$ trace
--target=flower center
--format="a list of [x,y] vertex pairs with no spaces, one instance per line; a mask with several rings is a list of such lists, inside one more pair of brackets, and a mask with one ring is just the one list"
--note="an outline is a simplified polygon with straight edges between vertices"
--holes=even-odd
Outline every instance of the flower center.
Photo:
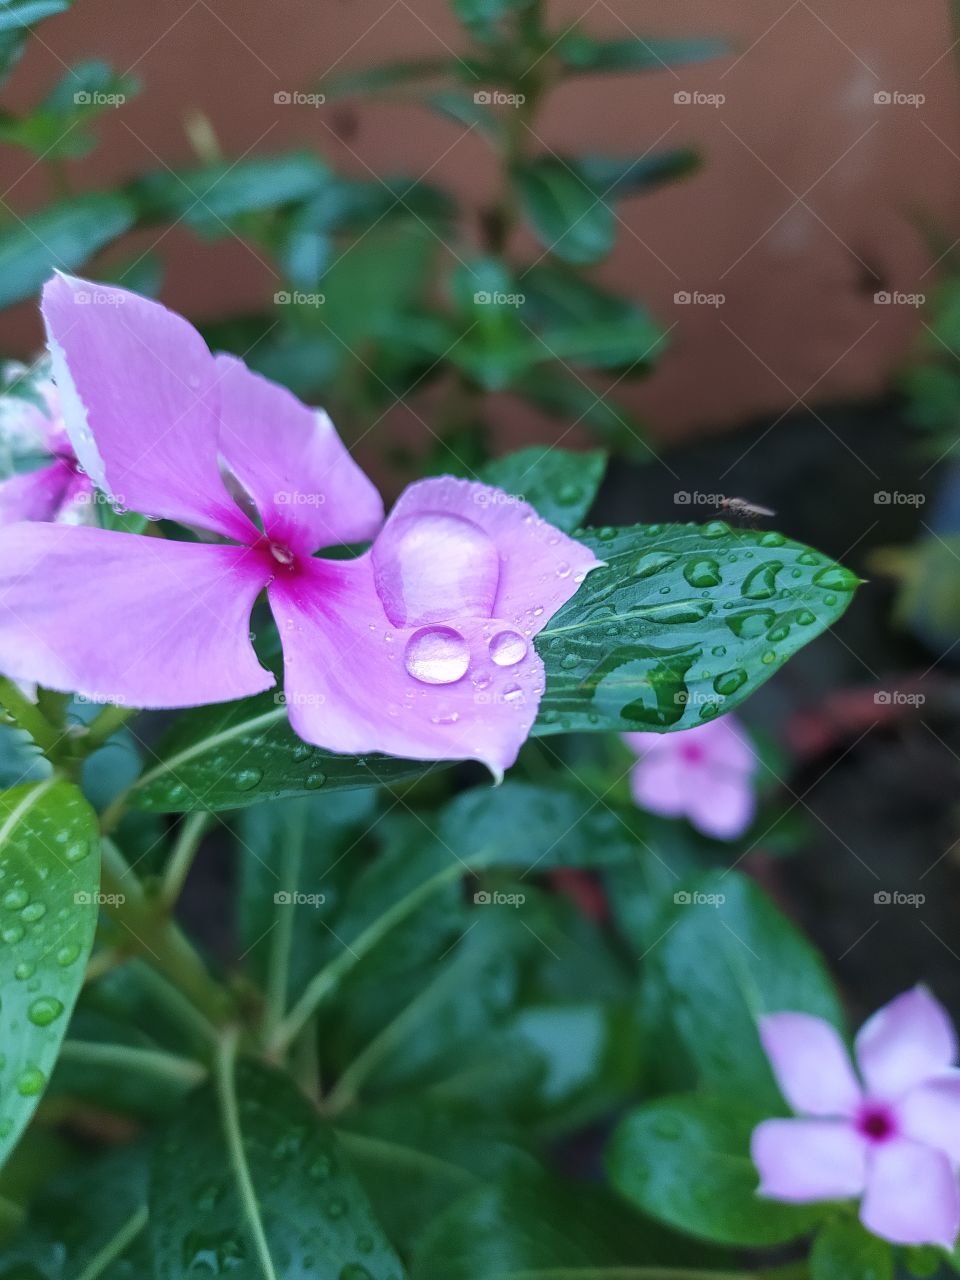
[[878,1143],[884,1142],[894,1136],[896,1131],[895,1117],[890,1109],[884,1105],[867,1103],[859,1114],[856,1123],[858,1131],[871,1142]]
[[688,764],[697,764],[702,763],[705,758],[705,752],[703,746],[698,743],[685,742],[680,744],[680,755],[682,760]]
[[288,548],[276,542],[269,542],[269,549],[270,554],[276,562],[287,568],[295,562],[295,554]]

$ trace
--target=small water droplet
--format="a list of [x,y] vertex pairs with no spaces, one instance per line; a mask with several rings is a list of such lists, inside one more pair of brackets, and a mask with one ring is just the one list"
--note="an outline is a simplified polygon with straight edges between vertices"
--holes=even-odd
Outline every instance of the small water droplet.
[[709,558],[700,558],[689,562],[684,566],[683,573],[688,583],[696,588],[707,588],[719,585],[721,581],[720,567],[716,560]]
[[38,1026],[48,1026],[62,1014],[64,1007],[61,1001],[53,997],[41,996],[32,1002],[28,1010],[28,1016],[31,1022]]
[[24,1069],[17,1078],[16,1083],[17,1092],[24,1097],[34,1096],[38,1094],[45,1088],[46,1078],[44,1074],[39,1068],[31,1066]]
[[244,792],[252,790],[263,780],[263,772],[260,768],[251,767],[239,770],[234,776],[234,784],[237,790]]
[[489,642],[489,650],[492,661],[497,665],[503,667],[516,665],[527,655],[528,645],[523,636],[512,630],[503,630],[494,635]]
[[713,686],[715,691],[723,696],[729,696],[736,692],[748,679],[747,672],[740,667],[720,674],[714,679]]
[[463,678],[469,668],[470,656],[469,646],[463,636],[452,628],[444,626],[430,626],[417,631],[407,643],[404,660],[407,673],[422,683],[434,685],[452,684]]
[[34,923],[40,920],[46,913],[47,908],[45,904],[38,900],[36,900],[27,904],[20,913],[21,919],[28,923]]
[[68,943],[61,947],[56,954],[56,961],[59,966],[64,967],[68,967],[78,959],[81,949],[79,943]]
[[32,977],[35,971],[35,964],[31,961],[21,961],[15,966],[14,975],[18,981],[25,981]]
[[23,887],[16,887],[7,891],[3,897],[2,902],[3,906],[10,910],[20,910],[28,904],[29,900],[29,893]]

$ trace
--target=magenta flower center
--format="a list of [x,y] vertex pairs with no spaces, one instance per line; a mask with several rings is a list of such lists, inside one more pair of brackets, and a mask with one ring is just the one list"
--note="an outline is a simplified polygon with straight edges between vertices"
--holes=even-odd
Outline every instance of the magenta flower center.
[[295,560],[295,555],[290,549],[283,545],[275,542],[269,542],[269,553],[277,563],[285,567],[291,566]]
[[705,758],[705,751],[703,745],[697,742],[681,742],[679,746],[681,759],[688,764],[694,765],[702,763]]
[[895,1136],[896,1130],[896,1124],[894,1114],[890,1108],[881,1104],[866,1103],[856,1118],[856,1127],[859,1132],[870,1141],[874,1143],[881,1143]]

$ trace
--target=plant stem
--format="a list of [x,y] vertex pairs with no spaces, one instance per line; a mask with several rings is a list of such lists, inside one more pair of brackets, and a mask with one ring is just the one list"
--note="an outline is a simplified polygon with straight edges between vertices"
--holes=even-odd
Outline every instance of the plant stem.
[[104,1274],[113,1262],[120,1258],[134,1240],[146,1228],[148,1220],[148,1207],[142,1204],[129,1218],[94,1257],[77,1277],[76,1280],[95,1280]]
[[211,822],[211,815],[204,810],[187,815],[183,820],[173,850],[165,868],[158,900],[164,910],[170,913],[178,900],[203,838]]
[[398,901],[362,932],[344,950],[317,973],[293,1008],[279,1024],[269,1046],[272,1055],[280,1055],[285,1051],[322,1000],[336,988],[343,979],[394,927],[405,919],[438,889],[464,873],[463,863],[453,861]]
[[157,911],[156,903],[149,898],[112,841],[105,838],[101,843],[102,853],[101,887],[105,895],[115,901],[105,903],[106,908],[128,932],[138,954],[165,975],[182,994],[214,1025],[222,1025],[231,1012],[231,1000],[225,989],[211,978],[201,958],[171,919]]
[[60,1055],[63,1060],[76,1062],[100,1067],[117,1067],[164,1079],[187,1088],[197,1085],[207,1076],[206,1069],[199,1062],[164,1051],[121,1044],[89,1042],[69,1039],[63,1042]]
[[47,757],[51,758],[57,746],[65,735],[48,721],[36,704],[26,697],[13,680],[0,676],[0,704],[8,713],[18,726],[27,732],[36,744]]
[[[263,1028],[264,1039],[268,1044],[275,1034],[285,1012],[289,979],[289,965],[297,908],[294,902],[277,903],[275,898],[274,912],[276,923],[271,939],[269,953]],[[280,887],[293,895],[298,887],[305,839],[306,809],[301,805],[290,807],[294,819],[287,824],[287,840],[281,854]]]
[[115,704],[107,704],[94,718],[88,726],[83,740],[85,752],[89,754],[101,746],[131,718],[136,714],[139,709]]

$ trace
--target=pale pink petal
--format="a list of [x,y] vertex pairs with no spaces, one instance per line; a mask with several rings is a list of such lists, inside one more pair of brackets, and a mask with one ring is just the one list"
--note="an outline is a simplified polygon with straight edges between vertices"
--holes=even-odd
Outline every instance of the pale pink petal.
[[698,735],[698,740],[702,742],[711,762],[727,770],[751,775],[756,772],[758,763],[755,751],[749,737],[732,715],[725,715],[708,722],[702,726],[688,731],[690,736]]
[[75,473],[66,487],[58,510],[55,517],[58,524],[94,526],[99,524],[98,511],[98,504],[106,500],[95,491],[87,476],[81,473]]
[[251,535],[252,525],[228,496],[218,470],[217,394],[214,362],[202,338],[188,322],[156,303],[132,293],[57,274],[43,289],[43,312],[63,417],[78,459],[93,481],[117,503],[147,515],[170,518],[244,540]]
[[67,493],[73,478],[73,469],[65,462],[58,460],[33,471],[16,475],[0,483],[0,525],[21,521],[48,521],[54,519]]
[[630,772],[631,793],[636,804],[647,811],[667,817],[677,817],[686,814],[689,802],[689,774],[671,754],[656,753],[638,762]]
[[759,1195],[778,1200],[801,1203],[850,1198],[863,1192],[866,1176],[866,1144],[847,1121],[788,1119],[772,1119],[763,1122],[754,1129],[751,1141],[751,1156],[760,1173]]
[[938,1077],[933,1077],[910,1090],[897,1104],[897,1115],[903,1135],[944,1151],[955,1165],[960,1166],[960,1072],[950,1072]]
[[350,456],[325,412],[308,408],[284,388],[247,369],[243,363],[230,355],[216,356],[220,404],[220,449],[227,463],[256,504],[269,539],[305,555],[341,543],[368,541],[377,533],[385,515],[379,493]]
[[629,732],[621,735],[622,739],[626,744],[641,760],[656,756],[674,756],[678,754],[678,740],[682,734],[676,732],[668,733],[642,732]]
[[0,673],[95,699],[148,708],[178,707],[235,699],[271,687],[274,678],[259,665],[249,639],[249,615],[256,596],[265,584],[270,570],[256,552],[241,547],[180,543],[93,528],[67,528],[51,524],[18,524],[0,528]]
[[[560,607],[574,595],[585,574],[601,563],[589,549],[549,525],[528,505],[489,485],[448,477],[426,479],[408,487],[400,497],[373,548],[378,583],[388,609],[395,617],[406,601],[406,620],[442,609],[445,596],[451,607],[444,617],[475,616],[490,596],[490,539],[499,557],[499,573],[490,615],[502,619],[529,636],[541,631]],[[458,565],[474,564],[473,572],[464,576],[462,587],[453,583],[443,564],[445,545],[456,545]],[[414,518],[429,521],[423,542],[419,544],[412,531]]]
[[824,1019],[801,1012],[779,1012],[760,1017],[759,1025],[760,1038],[783,1096],[794,1111],[802,1114],[823,1117],[851,1116],[861,1102],[861,1090],[853,1070],[848,1051],[836,1029]]
[[955,1174],[946,1155],[922,1144],[901,1137],[877,1146],[871,1153],[865,1194],[860,1209],[861,1220],[870,1232],[893,1243],[904,1245],[938,1245],[952,1250],[960,1232],[960,1195]]
[[[379,602],[369,554],[350,561],[307,559],[287,573],[280,569],[268,590],[283,645],[285,668],[285,693],[291,724],[300,737],[332,751],[361,753],[379,751],[411,759],[478,759],[499,776],[513,762],[534,721],[544,684],[544,667],[533,646],[506,623],[478,618],[455,619],[448,624],[396,629],[389,622]],[[495,641],[507,632],[514,639],[509,652]],[[491,642],[500,658],[510,657],[509,664],[492,660]]]
[[957,1060],[957,1043],[955,1031],[942,1005],[923,986],[918,986],[894,999],[871,1017],[860,1030],[856,1039],[856,1058],[869,1092],[882,1099],[893,1100],[929,1076],[943,1072]]
[[689,774],[687,815],[692,824],[704,834],[718,839],[731,840],[741,836],[751,824],[755,813],[756,801],[753,785],[747,775],[734,771],[726,771],[718,765],[697,768]]

